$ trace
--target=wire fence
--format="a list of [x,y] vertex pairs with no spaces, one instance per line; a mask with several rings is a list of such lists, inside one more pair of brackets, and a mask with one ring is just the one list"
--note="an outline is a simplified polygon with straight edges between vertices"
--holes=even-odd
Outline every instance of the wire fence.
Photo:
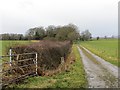
[[0,78],[1,76],[0,80],[1,78],[0,82],[2,86],[6,86],[12,83],[16,83],[30,76],[34,76],[37,75],[37,56],[38,56],[36,52],[29,53],[17,54],[12,54],[12,49],[9,50],[9,55],[1,56],[0,57],[0,69],[1,67],[0,74]]

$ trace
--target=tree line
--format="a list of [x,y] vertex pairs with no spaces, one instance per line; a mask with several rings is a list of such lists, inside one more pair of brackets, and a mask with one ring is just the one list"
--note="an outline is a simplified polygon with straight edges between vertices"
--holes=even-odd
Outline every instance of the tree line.
[[41,27],[43,26],[39,27],[31,28],[24,34],[26,35],[20,34],[10,34],[8,33],[4,34],[0,34],[0,39],[3,40],[62,40],[60,41],[65,40],[72,40],[70,41],[78,40],[82,40],[82,41],[86,40],[90,40],[92,37],[91,32],[90,34],[89,30],[87,30],[83,31],[80,35],[80,33],[77,26],[73,24],[70,24],[62,26],[57,26],[51,25],[47,27]]

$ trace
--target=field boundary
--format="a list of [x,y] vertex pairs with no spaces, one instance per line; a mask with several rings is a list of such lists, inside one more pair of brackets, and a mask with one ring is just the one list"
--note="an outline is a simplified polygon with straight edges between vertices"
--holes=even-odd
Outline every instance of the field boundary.
[[[38,66],[37,65],[37,60],[38,54],[35,52],[30,53],[16,54],[12,54],[12,50],[10,48],[9,53],[9,55],[0,56],[0,60],[1,62],[0,67],[2,67],[2,69],[0,71],[1,80],[0,82],[3,87],[4,87],[12,83],[16,83],[19,82],[24,79],[29,77],[30,76],[36,76],[38,75],[37,70]],[[24,57],[26,58],[23,58]]]

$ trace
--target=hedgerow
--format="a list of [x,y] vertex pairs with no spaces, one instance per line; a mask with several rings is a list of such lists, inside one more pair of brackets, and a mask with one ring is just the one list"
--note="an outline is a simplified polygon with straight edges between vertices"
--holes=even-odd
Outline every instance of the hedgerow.
[[[70,41],[62,41],[64,42],[56,41],[48,41],[44,40],[42,41],[28,45],[18,45],[12,48],[13,52],[15,53],[13,54],[19,54],[26,53],[37,52],[38,56],[38,74],[40,75],[44,75],[44,71],[49,70],[53,70],[57,68],[58,68],[61,63],[61,57],[64,57],[64,61],[65,60],[71,49],[71,47],[72,45]],[[25,56],[20,57],[18,58],[23,59],[32,57],[32,54],[31,56],[29,55],[30,56]],[[21,63],[17,64],[20,65],[20,64]],[[28,69],[23,69],[26,70]],[[21,64],[23,64],[22,62]]]

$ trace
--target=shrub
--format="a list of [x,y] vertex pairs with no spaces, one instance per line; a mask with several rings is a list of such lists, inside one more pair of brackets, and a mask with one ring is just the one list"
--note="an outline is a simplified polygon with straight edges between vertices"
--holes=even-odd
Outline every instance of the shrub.
[[[19,54],[26,53],[37,52],[38,54],[38,73],[39,75],[43,75],[44,71],[47,70],[53,70],[57,68],[61,63],[61,57],[62,57],[66,58],[69,52],[70,52],[71,46],[71,42],[69,41],[60,42],[56,41],[48,41],[44,40],[46,41],[41,41],[33,44],[27,45],[16,46],[12,48],[12,49],[15,54]],[[23,59],[33,57],[31,56],[24,56],[20,57],[20,59]]]

